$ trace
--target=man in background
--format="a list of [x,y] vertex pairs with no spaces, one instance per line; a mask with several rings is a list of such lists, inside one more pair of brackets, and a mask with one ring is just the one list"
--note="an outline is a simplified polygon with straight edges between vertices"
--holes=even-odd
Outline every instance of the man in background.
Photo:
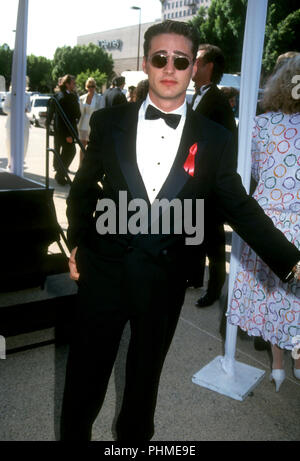
[[[220,48],[209,44],[203,44],[199,46],[197,57],[197,71],[193,79],[195,83],[196,92],[192,102],[192,107],[195,112],[201,114],[219,124],[224,126],[228,130],[232,132],[237,143],[237,129],[233,111],[226,96],[221,92],[217,85],[221,80],[225,66],[225,58]],[[225,237],[224,227],[221,223],[221,219],[217,214],[215,204],[211,202],[206,204],[205,209],[205,223],[208,223],[205,229],[204,245],[205,253],[200,256],[199,272],[204,274],[205,259],[207,254],[209,261],[209,278],[207,290],[204,296],[199,299],[196,304],[200,309],[211,305],[220,297],[222,288],[226,278]]]
[[121,76],[120,77],[116,77],[113,81],[113,87],[108,89],[104,92],[101,104],[101,108],[106,108],[121,104],[128,102],[127,101],[126,97],[122,90],[124,89],[125,83],[125,77]]
[[[62,163],[67,171],[73,160],[76,153],[74,134],[61,114],[53,100],[51,100],[47,117],[47,123],[49,127],[53,117],[54,119],[54,138],[55,150],[60,156]],[[59,91],[55,96],[55,97],[73,130],[77,135],[77,124],[81,115],[78,97],[76,93],[76,84],[75,77],[67,73],[64,77],[60,78],[58,83]],[[67,183],[65,176],[65,171],[62,170],[56,158],[54,157],[53,167],[56,172],[55,179],[59,185],[64,185]]]

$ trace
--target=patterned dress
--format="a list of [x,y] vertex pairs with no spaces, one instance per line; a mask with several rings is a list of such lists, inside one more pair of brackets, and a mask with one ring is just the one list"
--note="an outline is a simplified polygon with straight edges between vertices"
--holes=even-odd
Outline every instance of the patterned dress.
[[[275,226],[285,235],[287,239],[300,249],[300,113],[290,115],[281,113],[269,112],[256,117],[252,140],[252,175],[258,184],[253,195],[264,211],[273,221]],[[292,349],[294,345],[292,341],[293,337],[300,334],[300,282],[283,283],[248,245],[244,243],[239,267],[237,273],[228,313],[228,319],[231,324],[237,325],[251,336],[260,336],[265,340],[277,345],[283,349]]]

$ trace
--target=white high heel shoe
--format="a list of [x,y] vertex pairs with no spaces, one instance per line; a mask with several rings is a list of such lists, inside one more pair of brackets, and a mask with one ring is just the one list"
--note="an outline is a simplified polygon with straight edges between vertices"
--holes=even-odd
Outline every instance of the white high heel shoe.
[[294,371],[294,376],[298,379],[300,379],[300,369],[294,368],[293,373]]
[[278,392],[283,381],[285,380],[286,376],[285,370],[281,369],[273,369],[270,375],[270,381],[274,381],[275,383],[276,392]]

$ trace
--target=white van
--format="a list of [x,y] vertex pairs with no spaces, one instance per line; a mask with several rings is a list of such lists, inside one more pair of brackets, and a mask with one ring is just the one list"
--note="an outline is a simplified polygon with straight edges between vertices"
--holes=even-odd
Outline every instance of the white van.
[[47,107],[50,96],[46,95],[36,95],[31,97],[31,109],[30,111],[27,115],[31,123],[38,127],[41,126],[45,127],[47,114]]

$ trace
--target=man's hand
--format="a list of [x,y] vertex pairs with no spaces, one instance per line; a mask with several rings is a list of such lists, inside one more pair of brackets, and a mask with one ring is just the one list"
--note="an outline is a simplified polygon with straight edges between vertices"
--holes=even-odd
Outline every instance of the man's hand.
[[69,260],[70,278],[74,280],[78,280],[80,275],[77,270],[76,261],[75,262],[75,257],[77,250],[78,247],[75,247],[71,252]]
[[300,281],[300,261],[292,268],[292,272],[294,276],[294,280],[296,280]]
[[73,138],[71,137],[67,137],[66,140],[67,143],[72,143],[73,142]]

